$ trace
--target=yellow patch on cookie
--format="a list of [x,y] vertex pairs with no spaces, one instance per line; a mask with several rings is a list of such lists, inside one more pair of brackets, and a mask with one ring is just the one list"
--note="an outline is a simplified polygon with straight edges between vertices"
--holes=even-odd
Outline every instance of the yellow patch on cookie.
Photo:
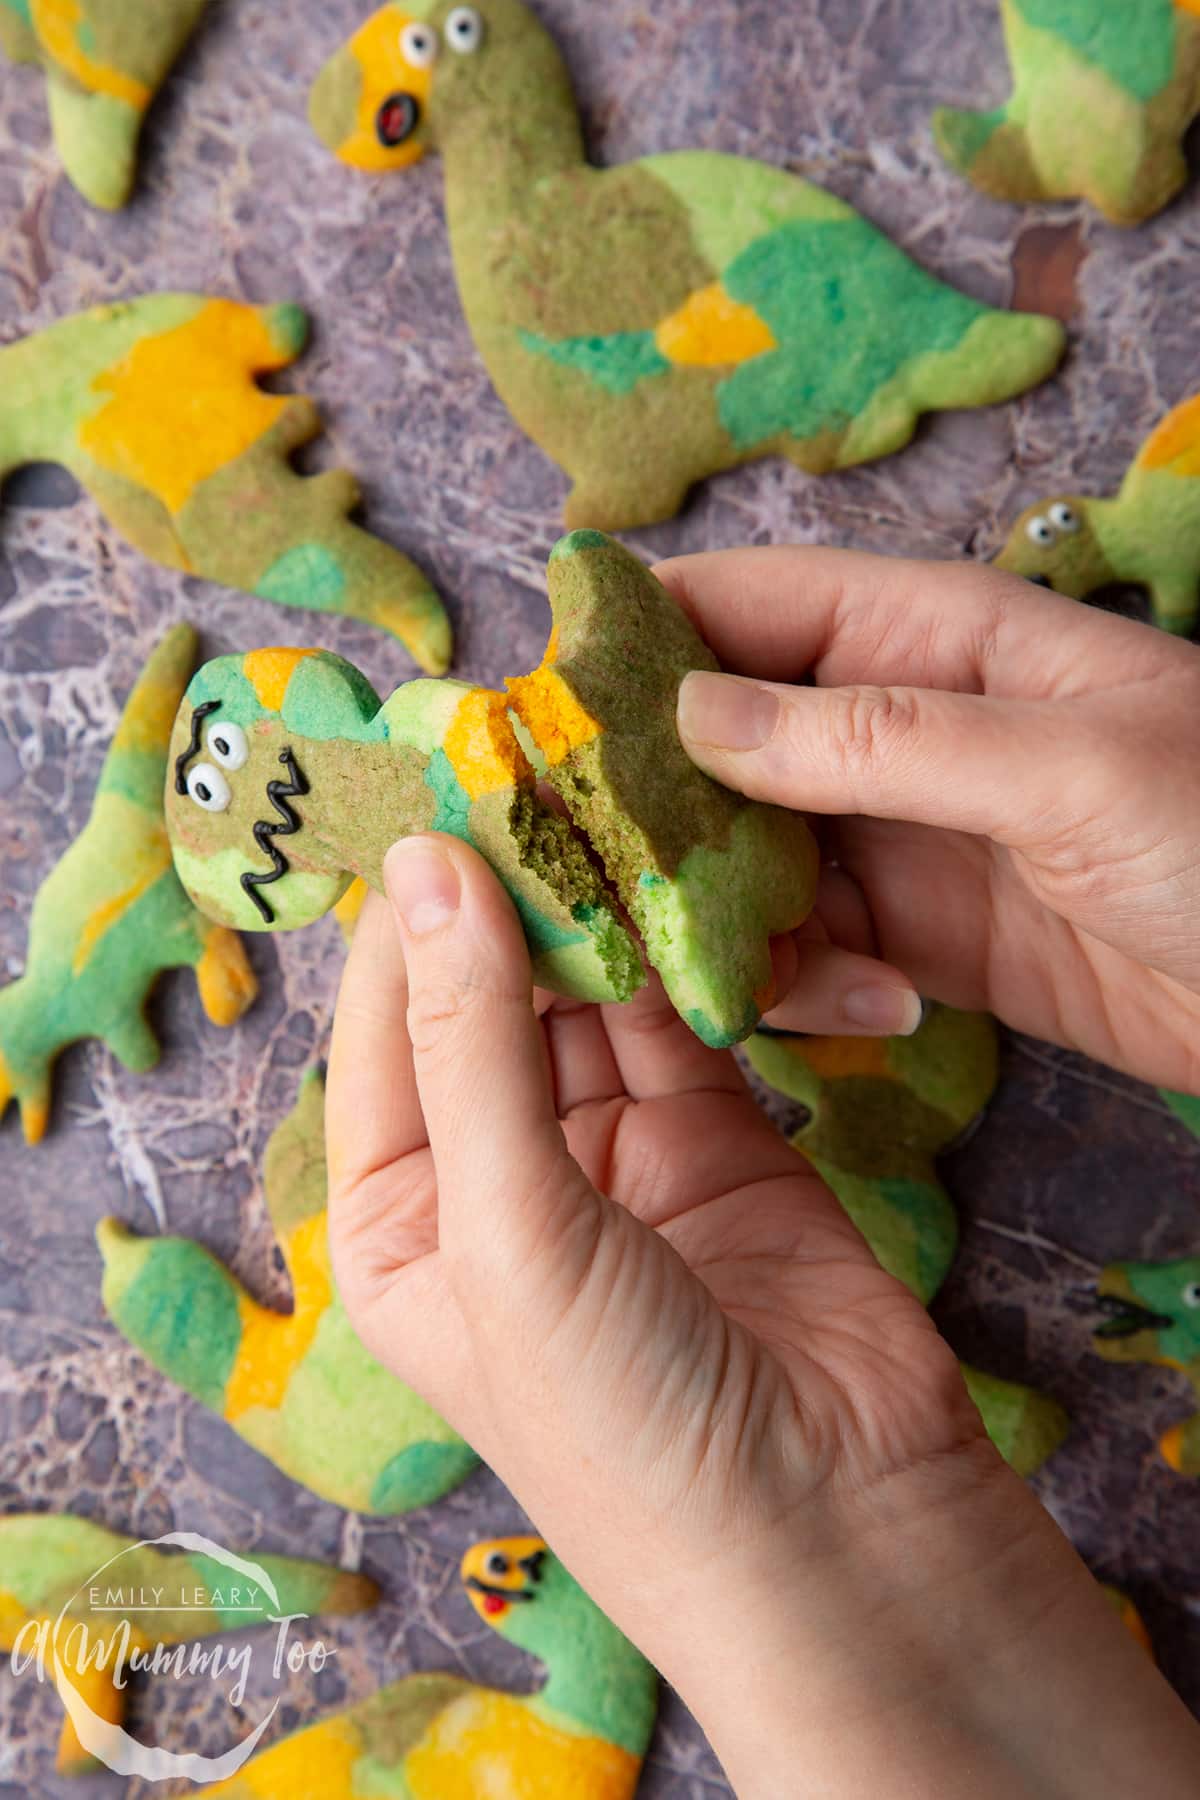
[[268,711],[278,712],[282,707],[289,681],[299,663],[318,652],[310,648],[274,647],[247,652],[243,659],[242,672],[251,685],[260,704]]
[[80,446],[102,467],[150,491],[176,516],[196,488],[245,452],[269,430],[289,404],[289,396],[267,395],[254,384],[254,373],[283,366],[289,358],[274,343],[256,308],[225,300],[209,300],[183,325],[137,341],[122,360],[95,378],[93,392],[110,398],[79,427]]
[[542,666],[529,675],[510,679],[506,683],[512,707],[551,767],[557,765],[575,748],[599,736],[603,728],[585,709],[550,664],[553,659],[553,637]]
[[102,938],[171,866],[171,849],[164,829],[153,833],[136,846],[125,845],[125,862],[137,861],[141,866],[136,878],[122,891],[97,905],[90,913],[81,930],[72,962],[72,974],[77,977],[81,974]]
[[[1166,470],[1180,477],[1200,476],[1200,394],[1183,402],[1169,413],[1150,436],[1136,459],[1135,466],[1145,471]],[[1200,16],[1200,0],[1196,0],[1196,10]]]
[[718,281],[691,294],[681,307],[657,326],[654,339],[659,352],[673,363],[705,367],[736,365],[778,347],[771,330],[753,308],[730,297]]
[[797,1053],[819,1078],[835,1079],[853,1076],[873,1076],[888,1079],[896,1079],[888,1061],[887,1039],[860,1037],[815,1036],[805,1038]]
[[416,21],[398,6],[384,6],[372,15],[344,47],[362,73],[353,131],[337,148],[338,158],[351,166],[370,171],[390,170],[415,163],[425,151],[419,140],[390,145],[381,142],[377,127],[380,109],[392,94],[407,94],[423,112],[427,106],[432,83],[433,67],[419,68],[407,60],[400,45],[405,26]]
[[528,773],[528,765],[508,723],[505,696],[487,689],[475,687],[467,693],[457,707],[445,736],[443,747],[460,785],[472,800],[512,786]]
[[1170,1428],[1159,1440],[1159,1449],[1160,1453],[1169,1466],[1177,1472],[1182,1473],[1183,1467],[1183,1446],[1184,1432],[1182,1423]]
[[1178,10],[1185,12],[1194,16],[1200,17],[1200,0],[1174,0],[1174,4]]
[[357,877],[332,909],[347,944],[351,941],[356,924],[368,891],[367,885],[363,878]]
[[212,925],[195,971],[199,995],[206,1015],[215,1026],[228,1027],[237,1021],[256,997],[257,983],[240,938],[227,927]]
[[327,1216],[324,1209],[298,1225],[287,1246],[294,1298],[292,1314],[281,1314],[262,1306],[248,1296],[239,1296],[242,1331],[237,1358],[227,1382],[224,1399],[224,1416],[231,1422],[255,1406],[276,1409],[282,1404],[293,1372],[310,1347],[321,1318],[331,1302],[333,1287],[327,1236]]
[[233,1790],[238,1796],[255,1796],[259,1800],[277,1800],[284,1794],[292,1800],[326,1800],[366,1791],[352,1787],[354,1766],[362,1751],[355,1728],[344,1720],[332,1719],[274,1745],[232,1777],[205,1790],[214,1797]]
[[437,1715],[404,1763],[404,1775],[414,1800],[562,1800],[577,1795],[593,1800],[632,1800],[640,1763],[628,1751],[601,1739],[569,1733],[537,1715],[525,1702],[500,1694],[479,1692],[461,1697]]
[[30,11],[33,25],[41,47],[61,70],[72,77],[87,93],[102,94],[124,102],[139,113],[146,110],[153,93],[146,84],[111,65],[92,58],[83,47],[81,36],[86,27],[81,0],[31,0]]

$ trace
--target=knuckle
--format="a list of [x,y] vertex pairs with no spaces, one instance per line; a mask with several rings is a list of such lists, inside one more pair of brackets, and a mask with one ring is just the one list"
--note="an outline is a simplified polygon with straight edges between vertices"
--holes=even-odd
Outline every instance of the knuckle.
[[910,741],[918,728],[919,710],[915,696],[906,691],[882,687],[863,686],[830,692],[826,718],[826,732],[829,745],[842,773],[850,780],[874,773]]

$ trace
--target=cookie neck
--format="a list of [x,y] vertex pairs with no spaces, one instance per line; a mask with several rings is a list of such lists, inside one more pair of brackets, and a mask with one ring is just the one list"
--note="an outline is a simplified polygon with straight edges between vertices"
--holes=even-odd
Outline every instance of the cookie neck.
[[586,1602],[588,1616],[576,1616],[577,1630],[558,1634],[552,1650],[547,1654],[548,1680],[530,1702],[532,1710],[548,1718],[564,1717],[589,1734],[618,1745],[636,1757],[643,1755],[653,1729],[658,1697],[658,1675],[650,1663],[603,1614]]

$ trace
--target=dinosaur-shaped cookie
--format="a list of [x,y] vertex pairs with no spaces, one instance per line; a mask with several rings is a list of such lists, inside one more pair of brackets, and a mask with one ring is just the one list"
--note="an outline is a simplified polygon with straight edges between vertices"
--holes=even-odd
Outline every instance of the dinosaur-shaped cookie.
[[379,889],[384,852],[401,835],[434,828],[470,841],[488,858],[518,905],[540,985],[593,1000],[627,1000],[643,979],[637,951],[615,908],[618,899],[642,933],[647,954],[681,1015],[708,1044],[729,1044],[746,1036],[771,1000],[770,936],[794,928],[810,909],[816,873],[815,846],[798,816],[738,797],[699,772],[682,751],[674,725],[677,688],[688,669],[717,667],[711,653],[649,570],[619,544],[594,532],[576,532],[555,547],[548,576],[554,627],[542,668],[509,684],[518,724],[615,888],[615,901],[569,824],[543,804],[502,694],[449,681],[407,683],[383,704],[356,669],[326,652],[267,649],[208,663],[191,682],[172,737],[173,776],[166,804],[177,870],[196,903],[216,919],[250,929],[305,925],[336,904],[356,874]]
[[265,1152],[262,1185],[293,1290],[293,1310],[285,1314],[259,1304],[204,1246],[180,1237],[137,1237],[115,1219],[104,1219],[96,1233],[104,1260],[103,1299],[111,1319],[156,1367],[230,1422],[237,1434],[321,1498],[360,1512],[386,1516],[428,1504],[455,1487],[478,1463],[474,1454],[434,1411],[371,1356],[352,1329],[334,1283],[328,1247],[323,1078],[315,1070],[304,1080],[295,1109],[274,1132]]
[[[48,1677],[68,1684],[98,1719],[120,1726],[128,1697],[128,1653],[230,1632],[273,1617],[321,1612],[352,1614],[374,1605],[378,1592],[367,1578],[288,1557],[257,1554],[245,1572],[219,1561],[195,1543],[186,1554],[126,1538],[79,1517],[19,1513],[0,1519],[0,1650],[33,1662],[38,1648]],[[67,1714],[59,1741],[57,1767],[61,1773],[80,1774],[96,1765]],[[169,1542],[188,1544],[188,1534],[171,1534]],[[262,1584],[259,1570],[273,1586],[273,1594]]]
[[143,1007],[159,972],[181,966],[194,968],[204,1010],[216,1025],[232,1025],[255,998],[257,986],[239,938],[194,909],[174,871],[162,812],[168,738],[196,654],[197,638],[190,626],[181,623],[168,632],[148,661],[125,706],[102,769],[89,821],[39,889],[32,908],[25,972],[0,991],[0,1115],[15,1096],[28,1143],[40,1141],[49,1117],[52,1063],[62,1048],[87,1037],[99,1037],[127,1068],[140,1072],[153,1067],[160,1052]]
[[474,1608],[490,1627],[545,1666],[546,1681],[533,1695],[513,1695],[446,1673],[413,1674],[386,1687],[361,1704],[300,1731],[250,1760],[237,1775],[207,1791],[226,1800],[367,1800],[487,1800],[633,1800],[657,1708],[657,1677],[652,1667],[596,1607],[539,1538],[519,1537],[475,1544],[462,1561],[461,1576]]
[[134,184],[138,137],[146,111],[205,8],[208,0],[158,0],[150,7],[131,6],[128,0],[0,0],[0,49],[13,61],[39,64],[43,70],[54,140],[68,177],[85,198],[100,208],[115,209],[125,205]]
[[[936,1157],[980,1114],[993,1093],[997,1077],[996,1033],[992,1018],[933,1005],[914,1036],[882,1039],[756,1034],[746,1046],[752,1066],[768,1084],[808,1107],[811,1115],[790,1140],[826,1179],[881,1264],[929,1305],[947,1275],[957,1246],[958,1228],[954,1206],[936,1171]],[[1032,1474],[1062,1442],[1069,1424],[1059,1404],[1029,1388],[963,1365],[964,1378],[995,1445],[1019,1474]]]
[[[1098,1285],[1099,1306],[1106,1316],[1092,1336],[1097,1354],[1111,1361],[1153,1363],[1176,1369],[1185,1374],[1200,1398],[1200,1256],[1165,1262],[1117,1262],[1103,1269]],[[1200,1412],[1167,1430],[1158,1447],[1171,1467],[1183,1475],[1200,1475]]]
[[1079,600],[1106,584],[1123,583],[1148,588],[1155,623],[1171,632],[1189,634],[1200,612],[1200,398],[1199,394],[1179,404],[1151,433],[1129,468],[1115,498],[1062,495],[1027,508],[1018,519],[997,562],[1000,567]]
[[1135,225],[1165,206],[1188,179],[1182,139],[1200,110],[1200,0],[1000,0],[1015,88],[1007,104],[990,112],[940,109],[933,121],[935,139],[943,156],[984,192],[1006,200],[1022,202],[1084,197],[1118,225]]
[[669,518],[703,477],[764,455],[782,455],[812,474],[845,467],[901,449],[924,410],[992,404],[1011,398],[1050,375],[1063,351],[1063,328],[1049,318],[995,311],[934,280],[840,199],[781,169],[709,150],[656,155],[604,171],[588,166],[568,74],[548,33],[520,0],[411,0],[382,6],[326,65],[311,91],[310,116],[316,133],[346,163],[369,170],[401,169],[436,147],[445,162],[447,222],[466,320],[499,395],[523,430],[565,470],[574,485],[564,511],[567,525],[621,530]]
[[451,630],[439,600],[420,571],[404,555],[349,520],[361,496],[352,474],[341,469],[303,478],[290,465],[289,456],[322,431],[318,410],[307,397],[263,392],[254,376],[286,367],[302,352],[307,335],[307,315],[295,305],[257,307],[226,299],[158,293],[75,315],[0,349],[0,479],[27,462],[52,461],[69,469],[119,531],[151,560],[286,604],[354,617],[394,633],[423,668],[440,675],[450,663]]

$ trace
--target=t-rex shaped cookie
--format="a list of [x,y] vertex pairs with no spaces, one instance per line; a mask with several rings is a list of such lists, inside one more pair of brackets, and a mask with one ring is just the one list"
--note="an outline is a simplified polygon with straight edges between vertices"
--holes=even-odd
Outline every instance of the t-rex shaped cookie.
[[1189,634],[1200,612],[1200,398],[1199,394],[1181,403],[1155,428],[1131,464],[1116,497],[1105,499],[1065,494],[1029,507],[1018,519],[997,562],[1000,567],[1079,600],[1106,584],[1123,583],[1148,588],[1155,623],[1174,633]]
[[237,1433],[288,1475],[335,1505],[387,1516],[431,1503],[457,1485],[478,1464],[476,1456],[428,1405],[374,1359],[354,1333],[334,1284],[328,1247],[323,1078],[314,1070],[305,1080],[293,1112],[278,1127],[266,1147],[263,1176],[266,1201],[293,1288],[293,1310],[285,1314],[259,1304],[205,1247],[184,1238],[135,1236],[116,1219],[104,1219],[96,1233],[105,1263],[103,1302],[115,1324],[155,1366],[229,1421]]
[[0,48],[15,62],[39,63],[45,75],[47,98],[55,142],[68,177],[85,198],[100,208],[117,209],[125,204],[133,187],[138,139],[144,115],[204,10],[207,0],[159,0],[151,7],[131,7],[128,0],[0,0]]
[[[992,1018],[933,1005],[914,1036],[882,1039],[756,1034],[746,1046],[752,1066],[768,1084],[810,1108],[810,1117],[790,1139],[826,1180],[867,1241],[880,1264],[929,1305],[947,1275],[957,1247],[958,1227],[954,1206],[936,1171],[936,1157],[984,1110],[997,1080],[996,1032]],[[989,1434],[1005,1459],[1021,1474],[1030,1475],[1057,1449],[1069,1429],[1066,1414],[1056,1402],[1032,1389],[963,1365],[963,1374]]]
[[394,633],[423,668],[440,675],[450,663],[450,626],[436,594],[409,558],[348,520],[361,497],[353,475],[342,469],[302,478],[289,464],[290,455],[321,432],[321,419],[311,399],[262,391],[254,376],[289,366],[304,348],[308,327],[303,309],[293,305],[259,307],[197,295],[157,294],[81,312],[0,350],[0,479],[26,462],[51,461],[67,466],[118,530],[145,555],[160,563],[290,605],[355,617]]
[[[492,863],[519,908],[540,985],[593,1000],[627,1000],[643,979],[636,949],[598,872],[567,821],[543,805],[502,694],[449,681],[407,683],[384,704],[352,666],[323,651],[264,650],[209,663],[192,680],[171,741],[175,773],[165,801],[177,870],[196,903],[216,919],[250,929],[305,925],[336,904],[355,875],[381,888],[383,854],[399,836],[433,828],[472,842]],[[794,928],[810,910],[816,873],[815,845],[798,816],[736,796],[698,771],[681,750],[674,723],[677,688],[688,669],[717,667],[709,651],[653,575],[622,546],[596,533],[578,531],[553,551],[548,576],[554,627],[542,669],[511,684],[511,708],[644,940],[647,954],[682,1016],[708,1044],[732,1044],[750,1031],[771,998],[770,936]]]
[[445,158],[447,218],[460,293],[469,327],[497,390],[518,423],[572,478],[565,523],[611,530],[645,525],[676,513],[694,481],[755,458],[778,453],[814,475],[888,454],[906,445],[923,410],[992,404],[1020,393],[1051,374],[1063,351],[1063,329],[1053,319],[993,311],[931,278],[844,202],[790,173],[746,159],[702,150],[651,156],[608,170],[589,167],[567,72],[547,32],[520,0],[409,0],[382,6],[326,65],[312,91],[310,113],[315,132],[344,162],[369,170],[403,169],[433,147]]
[[155,1065],[160,1051],[143,1009],[157,975],[166,968],[193,967],[205,1011],[216,1025],[233,1025],[257,995],[257,984],[238,936],[195,910],[174,871],[164,822],[162,797],[170,731],[196,652],[197,636],[189,625],[175,625],[152,654],[126,704],[104,763],[88,823],[40,887],[32,908],[25,973],[0,991],[0,1115],[15,1096],[28,1143],[40,1141],[49,1117],[52,1063],[62,1048],[85,1038],[98,1036],[126,1067],[139,1073]]
[[1015,90],[1005,106],[986,112],[940,109],[933,121],[935,139],[943,156],[985,193],[1016,202],[1084,197],[1118,225],[1135,225],[1165,206],[1188,179],[1182,139],[1200,110],[1200,0],[1000,0]]
[[[1092,1336],[1097,1353],[1108,1360],[1160,1364],[1183,1372],[1200,1398],[1200,1256],[1160,1263],[1116,1262],[1103,1269],[1097,1286],[1099,1305],[1106,1316]],[[1160,1453],[1174,1470],[1188,1476],[1200,1475],[1200,1416],[1199,1412],[1168,1430],[1159,1442]]]
[[[137,1542],[71,1515],[17,1514],[0,1519],[0,1652],[17,1652],[22,1665],[40,1663],[70,1706],[80,1701],[98,1719],[119,1727],[125,1715],[130,1652],[151,1653],[157,1644],[174,1645],[292,1614],[354,1613],[374,1605],[378,1591],[367,1578],[288,1557],[267,1555],[219,1561],[188,1533],[172,1534],[154,1544]],[[84,1747],[68,1710],[59,1741],[57,1767],[64,1774],[80,1774],[97,1765]],[[95,1610],[97,1585],[102,1589],[101,1610]],[[117,1611],[107,1605],[113,1592],[118,1595]],[[183,1546],[187,1554],[158,1545]]]
[[446,1673],[416,1673],[385,1687],[368,1700],[290,1736],[249,1761],[237,1775],[207,1791],[226,1800],[296,1800],[302,1795],[341,1800],[383,1795],[409,1800],[633,1800],[657,1708],[657,1677],[652,1667],[596,1607],[539,1538],[518,1537],[475,1544],[463,1559],[460,1575],[477,1613],[496,1632],[545,1665],[546,1681],[535,1694],[516,1696]]

